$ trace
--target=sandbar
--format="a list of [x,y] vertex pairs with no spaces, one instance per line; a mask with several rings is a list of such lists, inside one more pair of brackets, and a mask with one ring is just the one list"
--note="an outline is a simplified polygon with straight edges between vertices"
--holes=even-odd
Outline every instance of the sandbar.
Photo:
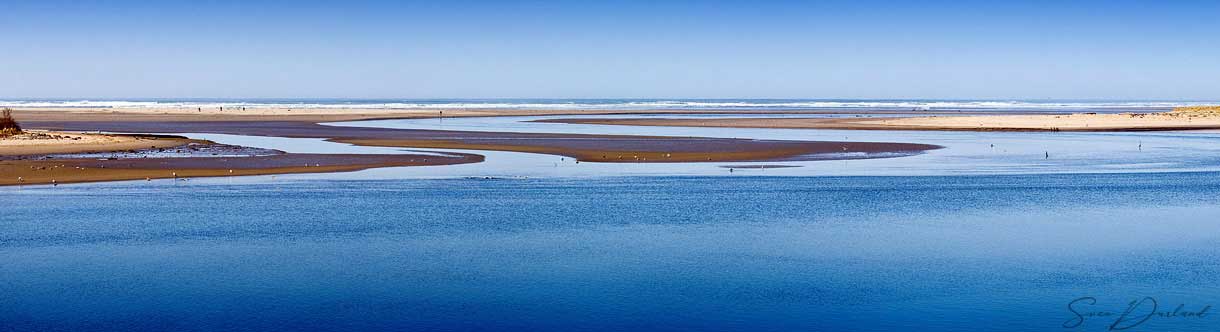
[[306,138],[322,138],[330,141],[369,146],[507,151],[549,154],[570,157],[589,162],[655,163],[669,162],[782,161],[884,158],[904,156],[940,148],[936,145],[911,143],[807,141],[765,140],[691,137],[563,134],[539,133],[453,131],[329,126],[311,122],[291,121],[93,121],[41,122],[35,121],[30,126],[60,130],[100,130],[110,132],[164,133],[205,133]]
[[353,171],[381,167],[442,165],[482,162],[483,156],[475,154],[452,153],[444,156],[432,155],[397,154],[280,154],[264,156],[234,157],[146,158],[104,159],[91,158],[45,159],[16,159],[0,160],[0,186],[9,185],[54,184],[127,180],[142,180],[163,179],[183,180],[195,177],[205,177]]
[[39,131],[26,130],[24,133],[12,136],[0,137],[0,156],[45,154],[98,152],[152,148],[165,148],[178,146],[190,143],[194,140],[179,137],[130,134],[97,134],[73,132]]

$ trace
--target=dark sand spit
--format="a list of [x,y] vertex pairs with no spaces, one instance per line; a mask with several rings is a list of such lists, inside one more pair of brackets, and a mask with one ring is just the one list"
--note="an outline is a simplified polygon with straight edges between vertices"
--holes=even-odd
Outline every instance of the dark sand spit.
[[[600,135],[422,130],[326,126],[310,122],[286,121],[243,121],[239,122],[187,121],[160,122],[142,121],[76,121],[72,122],[30,122],[29,126],[59,130],[97,130],[113,132],[148,133],[204,133],[326,139],[332,141],[368,146],[486,150],[551,154],[572,157],[582,161],[601,162],[698,162],[857,159],[874,155],[878,158],[914,154],[941,147],[935,145],[906,143],[801,141],[763,140],[687,137]],[[841,158],[835,157],[854,152],[854,156]]]
[[35,156],[25,159],[0,160],[0,185],[52,184],[124,180],[167,179],[185,180],[194,177],[206,177],[303,173],[343,172],[382,167],[446,165],[482,162],[484,157],[476,154],[450,153],[444,156],[403,154],[386,155],[372,154],[290,154],[280,153],[273,155],[224,157],[174,157],[152,158],[49,158]]
[[[450,131],[326,126],[313,121],[256,121],[252,119],[216,121],[182,121],[190,118],[80,121],[62,120],[55,121],[37,120],[23,122],[27,128],[65,131],[97,131],[121,133],[204,133],[299,138],[321,138],[330,141],[367,146],[505,151],[561,155],[588,162],[652,163],[667,162],[730,162],[853,159],[898,157],[941,148],[937,145],[905,143],[798,141],[682,137]],[[197,177],[352,171],[376,167],[442,165],[481,162],[484,157],[476,154],[453,154],[447,157],[415,155],[311,154],[281,154],[235,157],[170,157],[107,158],[60,156],[49,159],[44,155],[28,155],[0,160],[0,185],[37,184]],[[199,142],[180,138],[182,142]]]

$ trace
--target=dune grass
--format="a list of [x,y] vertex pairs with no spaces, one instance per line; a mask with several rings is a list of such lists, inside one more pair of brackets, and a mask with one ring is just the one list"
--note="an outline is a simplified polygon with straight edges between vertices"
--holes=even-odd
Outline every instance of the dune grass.
[[20,125],[15,120],[12,116],[12,111],[13,110],[6,108],[0,111],[0,137],[9,136],[19,134],[22,132]]
[[1173,110],[1175,112],[1181,112],[1185,113],[1189,112],[1194,113],[1220,113],[1220,106],[1212,105],[1210,106],[1194,106],[1178,107]]

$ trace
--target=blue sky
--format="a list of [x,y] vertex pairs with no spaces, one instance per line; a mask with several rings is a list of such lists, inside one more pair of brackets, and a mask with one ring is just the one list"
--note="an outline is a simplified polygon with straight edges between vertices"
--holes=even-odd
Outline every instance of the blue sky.
[[1220,99],[1220,6],[1216,2],[1148,1],[910,2],[864,1],[794,2],[639,1],[605,2],[498,2],[464,1],[409,2],[209,1],[5,1],[0,5],[0,97],[55,97],[394,98],[805,98],[1102,99]]

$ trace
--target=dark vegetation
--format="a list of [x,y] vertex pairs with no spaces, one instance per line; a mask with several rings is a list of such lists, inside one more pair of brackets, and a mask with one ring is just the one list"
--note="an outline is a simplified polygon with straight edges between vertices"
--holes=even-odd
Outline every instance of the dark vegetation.
[[13,110],[6,108],[0,111],[0,137],[9,136],[19,134],[22,132],[20,125],[15,120],[12,116],[12,111]]

